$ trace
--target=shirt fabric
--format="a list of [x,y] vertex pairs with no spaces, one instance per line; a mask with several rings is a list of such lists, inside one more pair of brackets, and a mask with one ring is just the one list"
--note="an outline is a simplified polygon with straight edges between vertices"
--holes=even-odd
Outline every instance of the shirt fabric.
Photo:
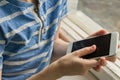
[[66,16],[67,10],[67,0],[38,0],[38,9],[35,14],[34,9],[34,5],[31,3],[23,2],[19,0],[0,0],[0,68],[2,71],[2,80],[25,80],[29,77],[39,72],[44,69],[47,65],[49,65],[52,53],[54,42],[54,38],[60,21],[65,14]]

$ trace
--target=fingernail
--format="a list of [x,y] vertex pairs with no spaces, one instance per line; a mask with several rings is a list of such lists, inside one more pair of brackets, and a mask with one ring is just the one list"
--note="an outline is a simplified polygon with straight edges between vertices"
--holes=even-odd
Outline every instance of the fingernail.
[[95,45],[92,45],[91,48],[91,50],[94,50],[95,49]]

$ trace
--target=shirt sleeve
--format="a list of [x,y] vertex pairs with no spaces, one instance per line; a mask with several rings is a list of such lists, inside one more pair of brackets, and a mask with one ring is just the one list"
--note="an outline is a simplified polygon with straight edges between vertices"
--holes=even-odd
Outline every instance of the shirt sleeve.
[[61,19],[62,19],[66,16],[68,12],[68,11],[67,5],[68,6],[67,2],[68,4],[67,0],[61,0],[63,1],[62,5],[63,9],[62,7]]
[[3,33],[0,28],[0,70],[2,70],[3,64],[3,54],[5,46],[5,38]]

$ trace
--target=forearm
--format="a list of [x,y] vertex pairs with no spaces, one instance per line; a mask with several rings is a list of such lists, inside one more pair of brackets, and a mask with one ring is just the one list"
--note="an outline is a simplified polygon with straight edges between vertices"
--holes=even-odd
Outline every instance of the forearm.
[[58,63],[56,62],[54,62],[51,64],[43,70],[40,72],[30,77],[28,80],[55,80],[61,77]]
[[53,52],[51,62],[52,62],[65,55],[66,53],[69,42],[66,42],[59,38],[56,40],[55,40]]
[[2,80],[2,70],[0,70],[0,80]]

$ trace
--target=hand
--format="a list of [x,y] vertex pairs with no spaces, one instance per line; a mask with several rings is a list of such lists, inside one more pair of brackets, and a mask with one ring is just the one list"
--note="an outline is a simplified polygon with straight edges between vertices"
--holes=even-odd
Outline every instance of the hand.
[[59,65],[59,74],[60,72],[61,76],[72,75],[83,75],[88,72],[88,70],[94,67],[95,67],[100,64],[99,61],[92,59],[86,59],[80,58],[83,56],[91,53],[95,51],[96,50],[96,46],[94,45],[92,46],[83,48],[79,50],[73,52],[62,57],[55,62]]
[[94,45],[92,46],[83,48],[79,50],[73,52],[64,56],[52,63],[48,66],[38,73],[30,77],[28,80],[55,80],[63,76],[72,75],[83,75],[88,72],[88,70],[92,68],[97,66],[98,64],[99,66],[99,61],[92,59],[94,60],[90,59],[85,59],[81,58],[82,56],[92,53],[96,50],[96,46]]
[[[107,63],[106,59],[107,60],[113,62],[115,62],[116,58],[116,56],[111,56],[113,57],[105,57],[107,58],[103,57],[102,57],[99,59],[100,65],[99,65],[93,69],[97,70],[95,71],[100,71],[101,67],[106,65]],[[98,31],[95,33],[89,36],[90,37],[103,35],[109,33],[107,31],[103,29],[103,30]],[[118,46],[120,49],[120,44]]]

